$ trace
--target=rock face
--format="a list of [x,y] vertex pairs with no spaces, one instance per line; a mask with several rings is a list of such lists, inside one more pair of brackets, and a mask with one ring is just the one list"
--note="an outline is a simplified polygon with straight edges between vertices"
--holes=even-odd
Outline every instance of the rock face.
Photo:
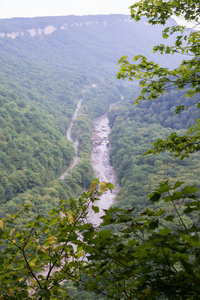
[[53,34],[56,30],[69,30],[71,26],[72,27],[80,27],[97,25],[97,24],[105,26],[109,25],[109,23],[116,24],[122,23],[125,22],[132,22],[132,20],[127,16],[125,16],[115,21],[110,22],[106,20],[98,21],[91,21],[89,16],[88,15],[88,20],[80,22],[70,22],[70,18],[68,23],[65,23],[57,27],[54,26],[56,25],[49,24],[47,25],[43,28],[37,27],[33,28],[29,28],[24,31],[0,32],[0,38],[8,38],[15,39],[18,37],[23,36],[28,33],[31,37],[44,35],[49,35]]
[[[16,39],[17,37],[26,36],[27,34],[32,37],[36,36],[47,35],[51,35],[56,31],[65,30],[69,30],[73,27],[78,27],[76,28],[99,25],[107,26],[126,23],[134,23],[130,16],[123,15],[99,16],[89,16],[79,17],[75,16],[57,17],[48,17],[30,18],[32,19],[24,18],[15,18],[8,20],[0,20],[0,34],[0,38],[7,38]],[[4,27],[4,23],[6,22],[11,24],[11,27],[16,29],[13,31],[1,31],[1,27]],[[177,24],[173,19],[167,20],[167,26],[171,26]],[[145,26],[149,26],[145,19],[141,23]],[[25,26],[21,26],[20,22],[21,23],[26,25]],[[43,26],[38,26],[41,22]],[[63,24],[62,20],[65,21]],[[29,26],[36,25],[33,27]],[[1,26],[2,22],[3,26]],[[26,22],[23,21],[26,20]]]

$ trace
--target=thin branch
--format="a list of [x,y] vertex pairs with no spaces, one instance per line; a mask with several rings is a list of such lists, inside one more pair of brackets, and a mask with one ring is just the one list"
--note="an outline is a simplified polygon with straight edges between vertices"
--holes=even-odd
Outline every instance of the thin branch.
[[33,277],[37,282],[40,288],[43,289],[37,277],[32,270],[28,261],[26,257],[25,251],[26,250],[22,249],[22,253],[26,263],[30,272]]
[[178,210],[177,209],[176,205],[175,205],[173,200],[171,196],[169,197],[171,197],[171,201],[173,205],[180,220],[183,226],[189,235],[189,233],[187,227],[186,227],[184,222],[183,221],[180,215]]

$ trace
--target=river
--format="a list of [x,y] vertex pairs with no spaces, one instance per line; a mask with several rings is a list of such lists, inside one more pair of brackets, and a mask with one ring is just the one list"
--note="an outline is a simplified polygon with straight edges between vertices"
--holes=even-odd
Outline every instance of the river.
[[101,217],[104,213],[103,209],[108,209],[113,203],[116,195],[119,189],[118,185],[115,171],[109,160],[109,152],[110,148],[109,137],[110,130],[108,118],[107,113],[102,116],[93,120],[94,127],[93,136],[93,147],[91,156],[91,160],[93,168],[95,175],[100,181],[109,182],[113,183],[115,187],[113,191],[107,191],[102,194],[99,201],[94,204],[99,207],[99,213],[94,213],[92,209],[89,210],[89,220],[94,224],[99,225],[101,221]]
[[[94,127],[93,134],[93,145],[91,157],[91,161],[95,175],[101,181],[114,183],[115,188],[112,192],[108,191],[104,192],[101,196],[99,201],[94,204],[99,207],[99,213],[94,213],[92,209],[89,209],[88,218],[94,225],[99,225],[101,221],[101,216],[104,214],[103,209],[108,209],[113,203],[116,195],[119,189],[117,182],[115,171],[110,162],[109,157],[109,152],[110,148],[109,137],[110,130],[108,118],[107,113],[93,120]],[[79,100],[75,111],[73,116],[69,127],[66,133],[66,136],[68,140],[72,141],[71,134],[72,128],[82,104],[84,98],[84,94],[83,97]],[[64,179],[71,169],[78,163],[79,159],[77,154],[78,146],[78,141],[74,142],[75,152],[75,157],[73,162],[68,168],[60,177],[60,179]],[[92,87],[89,87],[82,92],[84,92]],[[92,88],[97,87],[93,83]],[[116,104],[111,104],[110,108],[114,106]]]

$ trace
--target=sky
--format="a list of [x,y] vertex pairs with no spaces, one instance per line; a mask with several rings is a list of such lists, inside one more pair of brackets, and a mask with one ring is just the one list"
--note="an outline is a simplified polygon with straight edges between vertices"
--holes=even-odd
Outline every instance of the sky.
[[129,14],[129,10],[128,7],[134,3],[134,0],[0,0],[0,19],[6,18],[21,17],[51,16],[73,15],[106,14]]

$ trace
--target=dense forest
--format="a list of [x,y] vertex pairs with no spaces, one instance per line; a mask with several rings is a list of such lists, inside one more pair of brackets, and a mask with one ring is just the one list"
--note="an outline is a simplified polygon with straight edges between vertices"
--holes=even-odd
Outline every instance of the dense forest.
[[187,104],[190,108],[175,115],[175,109],[177,105],[182,105],[186,102],[184,96],[185,91],[172,91],[159,97],[156,103],[152,101],[146,102],[140,102],[137,106],[133,106],[137,96],[133,97],[133,90],[131,94],[126,95],[123,102],[109,111],[109,122],[112,129],[110,139],[112,146],[110,153],[111,161],[116,170],[121,189],[116,200],[116,205],[122,207],[127,208],[136,205],[138,212],[144,209],[148,202],[146,198],[150,191],[154,190],[159,182],[166,180],[174,183],[177,179],[188,184],[194,184],[199,188],[199,155],[197,152],[187,159],[181,160],[175,160],[173,155],[165,153],[155,155],[142,156],[151,146],[152,143],[161,138],[165,138],[175,130],[183,133],[185,129],[194,124],[199,114],[193,105],[197,101],[197,97],[192,98],[187,101]]
[[[199,87],[198,54],[194,44],[199,45],[199,32],[185,33],[170,16],[173,12],[178,15],[187,8],[187,1],[180,1],[182,6],[170,2],[169,7],[161,0],[163,6],[156,0],[153,7],[144,0],[132,6],[131,17],[122,15],[67,17],[19,18],[0,21],[0,208],[0,261],[2,265],[0,299],[188,299],[198,299],[199,291],[199,204],[198,200],[200,167],[199,158],[199,122],[198,99]],[[109,138],[110,160],[115,169],[120,188],[113,206],[107,210],[102,218],[102,224],[98,227],[88,221],[88,210],[98,213],[97,199],[105,192],[114,188],[112,183],[99,182],[95,177],[90,158],[92,149],[93,120],[107,113],[111,130]],[[66,134],[80,98],[82,103],[72,129],[72,141],[67,139]],[[77,142],[78,163],[61,179],[62,173],[70,168],[76,154],[73,141]],[[199,14],[195,2],[185,20],[191,19],[192,12],[198,22]],[[121,56],[118,79],[131,79],[116,82],[117,62]],[[184,60],[184,54],[193,53],[197,60]],[[135,57],[132,64],[126,58]],[[168,38],[164,47],[162,37]],[[175,54],[166,59],[168,53]],[[168,89],[168,82],[173,83]]]
[[[90,160],[92,145],[91,139],[93,127],[92,119],[108,111],[109,105],[120,100],[123,93],[130,94],[129,87],[123,87],[115,82],[117,68],[116,63],[119,58],[125,51],[132,56],[142,49],[146,49],[145,54],[151,57],[152,40],[149,38],[150,32],[155,36],[155,40],[160,41],[161,26],[156,27],[156,31],[147,26],[145,20],[137,24],[132,23],[129,16],[113,15],[114,16],[54,17],[1,20],[0,28],[1,91],[1,189],[1,217],[7,212],[15,212],[21,203],[28,203],[33,205],[33,212],[46,213],[62,198],[66,199],[80,195],[82,187],[88,188],[93,176]],[[82,109],[73,127],[72,136],[79,139],[79,146],[78,153],[81,158],[80,165],[75,168],[65,181],[67,195],[60,183],[56,181],[73,160],[74,150],[72,143],[66,140],[65,134],[76,107],[77,102],[83,95],[83,91],[94,83],[99,86],[95,89],[86,90]],[[136,46],[135,42],[139,34],[145,37],[141,39],[142,44]],[[180,55],[176,58],[172,58],[171,66],[180,61]],[[80,177],[84,172],[88,175],[88,179]],[[130,40],[131,32],[135,32],[134,38]],[[84,171],[89,167],[90,171]],[[156,59],[160,60],[159,54]]]

